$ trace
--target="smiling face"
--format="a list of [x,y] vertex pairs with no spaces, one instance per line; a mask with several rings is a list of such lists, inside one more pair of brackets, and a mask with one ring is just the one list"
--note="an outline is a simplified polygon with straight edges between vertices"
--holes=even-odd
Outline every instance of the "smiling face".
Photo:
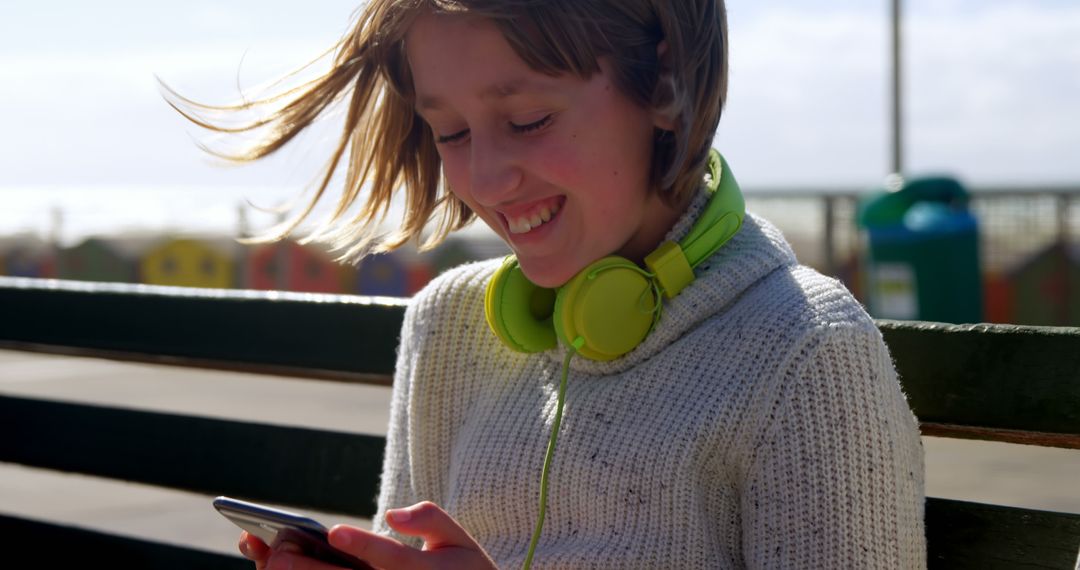
[[614,253],[639,262],[656,247],[685,207],[668,207],[649,186],[654,127],[670,128],[670,122],[630,101],[612,83],[610,66],[603,58],[598,62],[601,70],[587,80],[571,74],[552,76],[534,70],[518,57],[493,22],[471,16],[424,13],[412,25],[406,38],[407,56],[416,95],[416,110],[430,126],[452,191],[511,246],[526,277],[542,287],[560,286],[591,262]]

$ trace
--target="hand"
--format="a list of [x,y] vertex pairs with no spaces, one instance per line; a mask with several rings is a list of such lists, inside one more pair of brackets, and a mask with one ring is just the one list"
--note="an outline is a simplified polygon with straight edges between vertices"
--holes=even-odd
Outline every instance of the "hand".
[[246,531],[242,531],[239,542],[239,549],[243,556],[253,561],[257,570],[265,570],[271,553],[271,548],[260,539],[251,534]]
[[[467,532],[451,517],[434,503],[423,502],[406,508],[387,511],[387,522],[394,530],[403,535],[421,537],[424,541],[424,549],[415,549],[394,539],[351,526],[339,525],[332,528],[329,534],[330,544],[339,550],[384,570],[410,569],[496,569],[491,559]],[[241,552],[255,562],[256,570],[331,570],[337,567],[300,555],[294,549],[280,548],[272,550],[256,538],[243,533],[240,544]]]

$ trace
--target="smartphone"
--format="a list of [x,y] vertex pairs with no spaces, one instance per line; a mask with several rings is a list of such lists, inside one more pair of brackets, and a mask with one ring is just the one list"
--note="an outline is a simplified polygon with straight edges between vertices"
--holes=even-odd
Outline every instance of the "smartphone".
[[298,514],[262,505],[221,496],[214,499],[213,504],[216,510],[242,529],[264,541],[268,545],[275,547],[284,542],[294,543],[300,548],[303,555],[336,565],[364,570],[373,569],[373,567],[359,559],[333,548],[328,541],[328,528],[313,519]]

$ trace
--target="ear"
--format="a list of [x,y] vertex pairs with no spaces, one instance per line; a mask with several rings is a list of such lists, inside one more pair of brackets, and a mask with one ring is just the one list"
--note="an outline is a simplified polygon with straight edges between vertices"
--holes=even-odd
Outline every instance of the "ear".
[[666,40],[661,40],[657,45],[658,77],[652,100],[654,126],[661,130],[674,132],[678,114],[675,80],[672,73],[670,49]]

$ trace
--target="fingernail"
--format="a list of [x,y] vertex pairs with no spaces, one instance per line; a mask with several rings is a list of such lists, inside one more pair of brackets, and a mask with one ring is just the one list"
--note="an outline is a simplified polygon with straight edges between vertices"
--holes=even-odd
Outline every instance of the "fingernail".
[[335,527],[330,530],[329,537],[332,545],[339,549],[347,549],[352,543],[353,536],[347,529]]
[[277,549],[283,552],[298,554],[302,552],[302,548],[298,545],[294,543],[285,541],[280,544]]
[[387,515],[394,522],[402,523],[411,520],[411,512],[407,509],[400,509],[388,511]]

